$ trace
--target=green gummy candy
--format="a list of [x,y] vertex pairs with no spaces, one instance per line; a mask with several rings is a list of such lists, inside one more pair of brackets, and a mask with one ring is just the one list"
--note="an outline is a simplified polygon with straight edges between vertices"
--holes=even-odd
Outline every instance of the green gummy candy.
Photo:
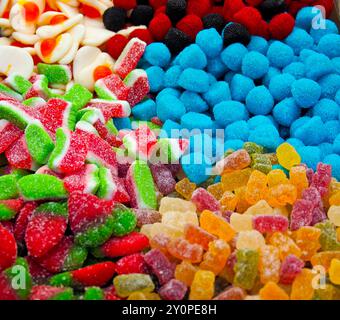
[[18,197],[17,178],[14,174],[10,174],[8,175],[0,176],[0,200],[13,199]]
[[74,298],[73,289],[71,288],[64,288],[64,290],[62,292],[58,293],[53,297],[52,296],[51,300],[58,300],[62,301],[67,300],[73,300]]
[[259,256],[258,252],[254,250],[244,249],[240,249],[242,250],[237,250],[236,257],[237,257],[237,261],[234,267],[235,275],[233,284],[247,290],[251,290],[255,283],[257,275]]
[[0,221],[4,221],[12,219],[17,213],[18,212],[14,210],[6,205],[6,203],[0,203]]
[[257,153],[262,154],[260,153],[264,153],[264,148],[261,146],[253,142],[245,142],[243,145],[243,149],[244,149],[250,154]]
[[40,105],[45,104],[46,102],[43,98],[39,97],[34,97],[27,99],[22,102],[24,106],[25,105],[31,107],[36,107]]
[[27,125],[35,120],[22,109],[12,102],[3,100],[4,101],[0,101],[0,119],[4,119],[7,120],[15,125],[19,128],[21,129],[25,129]]
[[25,138],[28,150],[34,161],[40,164],[44,164],[47,163],[48,158],[54,148],[54,143],[49,135],[44,129],[41,124],[37,122],[33,122],[28,125],[25,130]]
[[134,181],[135,186],[140,208],[157,209],[157,199],[155,187],[151,171],[146,162],[141,160],[137,160],[132,163],[130,168],[133,181]]
[[44,213],[67,217],[68,214],[67,207],[66,203],[49,202],[47,203],[41,204],[37,209],[36,207],[35,212],[38,213]]
[[18,74],[14,73],[10,75],[5,79],[5,83],[9,85],[12,89],[16,91],[22,95],[28,91],[32,86],[32,83],[20,74]]
[[150,121],[135,120],[131,122],[131,127],[133,130],[145,125],[149,127],[149,129],[155,131],[155,133],[158,133],[160,131],[161,127],[158,125]]
[[105,297],[104,293],[102,289],[98,287],[89,287],[85,289],[85,293],[83,299],[84,300],[104,300],[105,298]]
[[70,272],[62,272],[64,273],[60,273],[53,276],[49,279],[49,284],[53,286],[62,286],[69,287],[74,285],[73,280],[72,273]]
[[272,165],[270,159],[264,154],[253,153],[252,155],[251,153],[251,166],[252,168],[260,171],[267,174],[268,173],[272,170]]
[[87,249],[77,245],[74,245],[71,249],[64,262],[63,269],[65,271],[74,270],[82,267],[87,257],[88,253]]
[[63,97],[64,100],[71,102],[76,110],[80,110],[82,108],[91,100],[93,96],[91,92],[84,87],[78,84],[74,84],[65,94]]
[[67,197],[67,192],[64,187],[63,181],[56,177],[51,175],[43,174],[32,174],[24,177],[19,180],[18,183],[19,190],[22,196],[27,200],[32,200],[55,199],[62,199]]
[[137,218],[133,210],[126,207],[122,205],[117,205],[113,212],[114,224],[113,230],[113,234],[116,236],[123,236],[127,234],[128,234],[134,230],[137,224]]
[[66,65],[51,65],[42,63],[38,63],[37,67],[38,69],[38,73],[46,76],[50,84],[68,84],[71,80],[72,75],[71,72],[70,68]]
[[131,294],[135,292],[143,292],[148,293],[154,291],[155,286],[150,276],[145,274],[135,274],[131,273],[126,275],[119,275],[115,277],[113,282],[117,293],[120,297],[127,297]]
[[100,167],[98,171],[99,181],[100,182],[99,187],[97,192],[97,196],[100,198],[110,200],[112,196],[113,191],[116,189],[116,186],[112,179],[112,174],[110,170],[104,167]]
[[161,163],[169,163],[173,164],[175,163],[179,163],[179,160],[183,153],[178,146],[178,140],[179,139],[164,138],[160,138],[157,143],[157,151],[155,151],[155,154],[157,154]]
[[326,220],[324,221],[316,224],[315,227],[319,228],[321,230],[321,234],[319,240],[321,246],[321,250],[324,251],[336,251],[340,250],[340,243],[337,239],[336,228],[334,224],[330,221]]
[[53,170],[57,170],[62,155],[64,154],[68,147],[70,138],[68,132],[62,128],[58,128],[56,131],[55,139],[56,143],[55,147],[52,152],[48,161],[48,167]]
[[0,93],[2,93],[19,101],[23,101],[21,100],[23,99],[21,95],[8,87],[5,85],[1,83],[0,84]]

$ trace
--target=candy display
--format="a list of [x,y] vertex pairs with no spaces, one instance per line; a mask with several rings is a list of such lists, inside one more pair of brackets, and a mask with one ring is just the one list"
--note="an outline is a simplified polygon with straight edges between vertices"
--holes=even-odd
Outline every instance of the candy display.
[[[74,0],[5,0],[0,3],[0,300],[340,300],[340,38],[333,0],[298,1],[238,0]],[[24,283],[13,285],[15,279]]]

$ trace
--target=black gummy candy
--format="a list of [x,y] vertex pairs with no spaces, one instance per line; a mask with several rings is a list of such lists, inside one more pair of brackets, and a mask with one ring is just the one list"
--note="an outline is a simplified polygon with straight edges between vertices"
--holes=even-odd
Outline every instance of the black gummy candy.
[[153,17],[154,13],[153,9],[151,6],[145,5],[138,5],[138,6],[134,8],[131,14],[131,17],[130,17],[132,24],[136,26],[140,25],[144,25],[148,26]]
[[243,44],[246,45],[250,42],[251,38],[251,36],[249,32],[245,26],[241,24],[232,22],[231,22],[227,24],[223,30],[222,34],[224,45],[225,46],[238,42]]
[[166,8],[166,13],[170,19],[173,24],[175,24],[180,20],[186,15],[186,9],[187,5],[186,0],[168,0]]
[[111,31],[117,32],[123,28],[126,22],[126,20],[127,14],[125,9],[116,7],[111,7],[106,10],[103,15],[103,21],[105,28]]
[[264,0],[260,5],[258,8],[263,18],[268,21],[270,20],[276,15],[287,11],[287,7],[285,1],[286,0]]
[[186,47],[192,43],[192,41],[190,37],[183,32],[176,28],[171,28],[166,35],[164,41],[165,44],[169,49],[171,53],[176,54],[183,50]]
[[225,21],[222,15],[216,13],[212,13],[204,16],[202,20],[204,28],[205,29],[214,28],[220,33],[223,29],[225,25]]

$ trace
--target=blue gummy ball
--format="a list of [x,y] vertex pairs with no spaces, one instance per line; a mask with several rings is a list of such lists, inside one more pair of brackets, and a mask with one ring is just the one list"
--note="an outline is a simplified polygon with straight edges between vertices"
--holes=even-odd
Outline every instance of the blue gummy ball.
[[340,156],[336,154],[327,154],[329,155],[325,156],[322,162],[326,164],[328,164],[332,166],[332,176],[336,178],[338,181],[340,178]]
[[216,57],[219,55],[223,48],[223,40],[221,36],[214,27],[210,29],[206,29],[199,32],[196,37],[196,44],[198,44],[202,50],[203,50],[207,57],[212,58]]
[[213,111],[214,117],[217,123],[223,127],[225,128],[228,125],[236,121],[243,120],[247,120],[248,118],[248,113],[245,106],[241,103],[236,101],[224,101],[214,106]]
[[309,32],[310,28],[311,30],[313,20],[319,15],[323,13],[318,9],[320,8],[308,6],[310,7],[305,7],[300,10],[299,11],[296,16],[296,20],[295,23],[296,27],[302,28],[303,29]]
[[303,108],[307,108],[311,107],[317,103],[321,95],[321,89],[320,85],[316,82],[312,80],[305,78],[301,78],[303,79],[296,80],[292,85],[292,96],[294,97],[295,101],[299,106]]
[[139,120],[143,120],[145,121],[150,120],[157,115],[156,107],[156,103],[152,99],[148,99],[141,102],[134,106],[131,110],[133,117]]
[[282,68],[288,65],[293,62],[294,56],[294,52],[292,48],[282,42],[278,41],[274,41],[269,47],[267,52],[267,56],[271,65],[277,68]]
[[311,49],[313,46],[314,41],[312,37],[304,30],[300,28],[296,27],[295,27],[290,35],[285,39],[285,43],[291,47],[296,55],[300,54],[301,50],[306,49]]
[[338,29],[337,25],[331,20],[327,19],[325,21],[324,19],[325,26],[322,28],[311,28],[310,33],[310,34],[313,38],[316,44],[317,43],[318,43],[322,37],[328,34],[338,34]]
[[230,140],[226,140],[224,144],[224,151],[232,150],[236,150],[235,151],[243,148],[244,141],[242,140],[236,139],[232,139]]
[[263,84],[264,85],[268,87],[272,78],[276,76],[281,74],[281,71],[277,68],[273,67],[269,67],[269,69],[267,73],[264,77],[262,82]]
[[330,58],[339,57],[340,55],[340,35],[336,34],[327,34],[322,37],[319,42],[317,46],[317,49],[319,52],[324,54]]
[[[179,134],[178,134],[181,129],[181,127],[179,123],[173,121],[169,119],[164,122],[161,130],[159,136],[161,138],[179,138]],[[176,132],[177,134],[174,133]]]
[[211,167],[210,160],[199,153],[192,153],[184,155],[181,159],[181,164],[184,172],[190,181],[197,184],[201,184],[209,178],[210,174]]
[[300,79],[304,77],[305,77],[306,69],[304,63],[300,62],[292,62],[292,63],[286,66],[282,71],[283,73],[287,73],[290,74],[295,77],[296,80]]
[[187,68],[182,73],[179,78],[178,84],[183,88],[190,91],[201,93],[207,92],[209,89],[209,78],[208,74],[204,71],[199,69]]
[[252,35],[251,40],[247,46],[248,50],[251,51],[256,51],[264,55],[266,55],[268,48],[268,41],[265,39],[261,37],[257,36],[253,36]]
[[213,140],[212,136],[204,133],[197,133],[199,134],[194,134],[190,135],[189,141],[190,151],[192,153],[198,153],[198,152],[204,155],[209,158],[213,156],[214,151],[213,144]]
[[224,81],[228,83],[230,83],[235,75],[236,73],[232,71],[230,71],[226,73],[224,77]]
[[305,61],[306,71],[306,77],[311,79],[313,80],[317,80],[321,77],[330,73],[334,70],[334,67],[332,62],[327,56],[323,54],[319,54],[315,53],[307,57]]
[[271,151],[276,149],[277,147],[281,142],[282,141],[277,130],[274,125],[270,124],[266,124],[257,127],[253,130],[251,132],[249,136],[249,141],[254,142],[266,148]]
[[248,125],[250,130],[252,130],[258,127],[258,126],[267,125],[271,125],[273,124],[271,120],[267,117],[262,115],[258,115],[258,116],[251,117],[248,121]]
[[178,62],[180,66],[184,69],[189,68],[204,69],[207,65],[207,59],[205,54],[201,48],[196,44],[192,44],[184,49],[179,55],[178,58]]
[[221,54],[221,59],[226,66],[231,70],[235,72],[237,72],[241,70],[242,61],[244,56],[248,53],[248,50],[243,44],[239,43],[233,43],[223,50]]
[[334,73],[326,75],[319,80],[319,84],[321,87],[321,96],[322,98],[335,99],[336,93],[337,95],[338,90],[340,90],[340,75]]
[[292,136],[297,138],[301,140],[305,145],[309,145],[316,146],[325,141],[326,137],[326,133],[324,124],[321,119],[320,117],[314,117],[312,118],[294,131]]
[[157,115],[159,119],[163,122],[164,122],[169,119],[170,120],[177,121],[186,113],[186,109],[184,105],[180,99],[173,95],[168,94],[164,94],[160,97],[157,97],[156,103],[157,111]]
[[339,111],[340,111],[339,106],[334,100],[326,99],[321,99],[313,108],[313,115],[315,116],[319,116],[322,120],[324,122],[332,120],[336,120],[338,119]]
[[208,116],[204,114],[195,112],[189,112],[181,116],[181,125],[183,128],[187,128],[189,130],[197,129],[200,130],[211,129],[213,125],[213,123],[212,119]]
[[149,63],[154,66],[165,67],[169,64],[171,58],[171,54],[168,48],[165,44],[159,42],[156,42],[152,43],[146,47],[144,55],[144,59]]
[[156,103],[158,99],[159,99],[164,95],[172,95],[178,98],[180,97],[181,93],[180,91],[173,88],[166,88],[162,90],[161,90],[158,94],[156,98]]
[[333,152],[339,154],[340,154],[340,134],[338,134],[334,140],[333,143]]
[[326,134],[325,141],[330,143],[334,143],[333,142],[336,137],[340,132],[340,124],[338,120],[333,120],[325,122],[324,126]]
[[329,154],[333,153],[333,144],[331,143],[326,142],[322,143],[318,146],[321,152],[321,158],[323,158]]
[[274,119],[278,122],[278,124],[289,127],[295,120],[299,118],[301,111],[300,107],[297,106],[293,98],[286,98],[280,102],[274,107],[273,112]]
[[340,57],[335,57],[337,58],[334,58],[331,60],[333,64],[334,70],[335,73],[340,74]]
[[293,146],[296,150],[297,149],[304,146],[303,142],[300,140],[296,138],[290,138],[286,140],[286,142]]
[[[335,99],[334,99],[337,104],[340,105],[340,90],[338,90],[335,96]],[[339,119],[340,121],[340,116]]]
[[292,84],[295,80],[295,78],[291,75],[287,73],[283,74],[281,74],[273,77],[270,82],[269,85],[269,90],[275,100],[280,101],[286,98],[291,96],[291,88]]
[[251,51],[253,52],[249,52],[243,57],[242,64],[242,73],[246,76],[252,79],[259,79],[261,78],[268,72],[269,68],[269,61],[267,57],[260,53],[255,51]]
[[293,136],[295,131],[300,127],[307,123],[307,122],[312,118],[308,116],[305,116],[301,117],[294,121],[291,125],[290,132],[291,132],[291,136]]
[[242,120],[243,121],[239,121],[232,123],[226,127],[225,131],[225,135],[226,139],[231,140],[235,139],[240,140],[247,141],[250,133],[248,124],[246,121]]
[[208,91],[202,95],[205,100],[209,105],[210,106],[214,106],[219,103],[225,101],[231,100],[231,96],[230,89],[228,83],[223,81],[220,81],[215,83],[210,86],[209,91]]
[[297,150],[298,152],[301,157],[301,162],[307,165],[308,167],[314,169],[312,170],[316,170],[317,165],[321,160],[321,151],[318,147],[312,146],[303,146],[305,147],[301,147]]
[[178,81],[180,76],[183,71],[183,70],[179,65],[175,65],[171,67],[165,72],[164,79],[164,83],[165,87],[174,88],[178,87]]
[[161,91],[164,87],[164,79],[165,73],[162,68],[161,68],[157,66],[153,66],[146,69],[146,71],[150,87],[150,92],[157,92]]
[[181,96],[180,99],[184,105],[186,109],[187,112],[193,111],[194,112],[199,112],[197,113],[208,111],[209,107],[205,100],[198,94],[194,92],[188,91],[184,91]]
[[265,86],[260,86],[253,88],[248,94],[246,98],[246,104],[247,110],[251,113],[255,115],[265,115],[270,113],[273,108],[274,104],[274,100],[273,97],[269,91]]
[[212,58],[208,60],[207,71],[209,74],[215,77],[215,82],[216,80],[216,78],[220,78],[228,71],[228,67],[223,63],[220,57],[215,57],[217,58]]
[[235,74],[231,81],[230,86],[231,95],[232,99],[237,101],[244,102],[248,94],[255,86],[254,81],[248,77],[245,76],[240,74]]

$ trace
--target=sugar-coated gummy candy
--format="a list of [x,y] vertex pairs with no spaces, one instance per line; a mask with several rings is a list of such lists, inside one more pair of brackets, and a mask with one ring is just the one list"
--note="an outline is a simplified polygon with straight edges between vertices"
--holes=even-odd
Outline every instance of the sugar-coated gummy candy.
[[250,78],[255,80],[261,78],[268,72],[269,66],[269,62],[267,57],[260,53],[255,51],[251,52],[250,52],[245,55],[242,61],[242,73],[246,76]]
[[204,270],[200,270],[196,272],[190,288],[189,300],[208,300],[212,298],[214,294],[214,290],[215,276],[213,272]]

